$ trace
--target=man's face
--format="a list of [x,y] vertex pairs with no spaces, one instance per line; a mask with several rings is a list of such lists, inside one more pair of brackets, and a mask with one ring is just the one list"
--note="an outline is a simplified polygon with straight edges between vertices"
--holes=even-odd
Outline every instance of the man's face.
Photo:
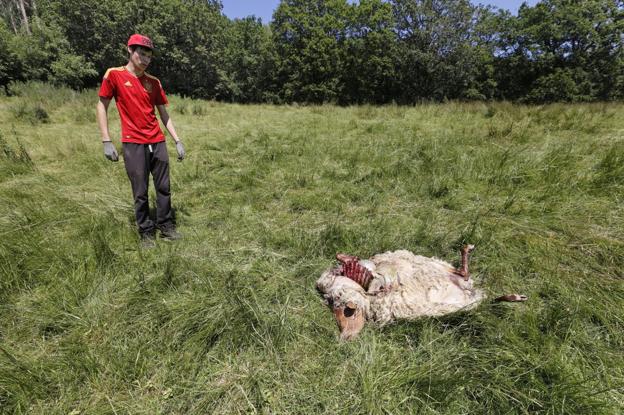
[[135,67],[139,68],[144,71],[149,65],[153,56],[153,52],[149,49],[145,49],[139,46],[132,53],[130,50],[130,59]]

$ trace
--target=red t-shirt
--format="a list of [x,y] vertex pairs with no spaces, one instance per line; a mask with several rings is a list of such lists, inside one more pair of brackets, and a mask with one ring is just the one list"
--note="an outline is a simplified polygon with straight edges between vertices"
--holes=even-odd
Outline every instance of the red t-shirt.
[[168,102],[159,80],[145,72],[142,76],[137,77],[131,73],[124,67],[109,68],[105,74],[98,96],[108,99],[115,98],[116,105],[120,116],[122,129],[122,142],[149,144],[164,141],[165,137],[160,127],[154,111],[154,105],[166,105]]

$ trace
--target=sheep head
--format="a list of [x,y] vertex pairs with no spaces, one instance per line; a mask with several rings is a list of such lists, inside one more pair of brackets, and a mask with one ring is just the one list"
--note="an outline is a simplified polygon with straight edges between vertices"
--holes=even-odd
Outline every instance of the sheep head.
[[332,308],[340,333],[341,340],[349,340],[357,336],[364,326],[370,305],[366,292],[358,283],[347,277],[338,274],[337,269],[324,272],[317,282],[317,288],[324,298],[327,305]]

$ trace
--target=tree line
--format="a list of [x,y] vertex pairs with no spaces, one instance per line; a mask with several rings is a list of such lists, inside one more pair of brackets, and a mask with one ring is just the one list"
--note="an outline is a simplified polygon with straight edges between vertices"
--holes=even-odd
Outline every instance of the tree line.
[[516,15],[490,6],[476,5],[467,0],[281,0],[268,25],[253,16],[234,20],[224,17],[220,0],[0,0],[0,84],[9,90],[11,81],[37,80],[79,88],[96,87],[107,68],[126,63],[125,41],[135,31],[152,37],[157,48],[150,72],[161,79],[168,93],[233,102],[372,104],[392,103],[409,104],[427,100],[508,100],[533,103],[621,100],[624,96],[624,0],[543,0],[534,6],[522,5]]

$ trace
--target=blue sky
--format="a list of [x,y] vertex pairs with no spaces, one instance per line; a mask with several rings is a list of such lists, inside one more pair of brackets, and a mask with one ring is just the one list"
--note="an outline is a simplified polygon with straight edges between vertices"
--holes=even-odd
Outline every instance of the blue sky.
[[[254,15],[261,18],[263,23],[270,22],[273,11],[279,3],[279,0],[222,0],[224,14],[230,18],[242,18],[250,15]],[[530,5],[536,4],[538,0],[473,0],[474,3],[480,3],[490,5],[509,10],[515,15],[520,5],[525,1]]]

